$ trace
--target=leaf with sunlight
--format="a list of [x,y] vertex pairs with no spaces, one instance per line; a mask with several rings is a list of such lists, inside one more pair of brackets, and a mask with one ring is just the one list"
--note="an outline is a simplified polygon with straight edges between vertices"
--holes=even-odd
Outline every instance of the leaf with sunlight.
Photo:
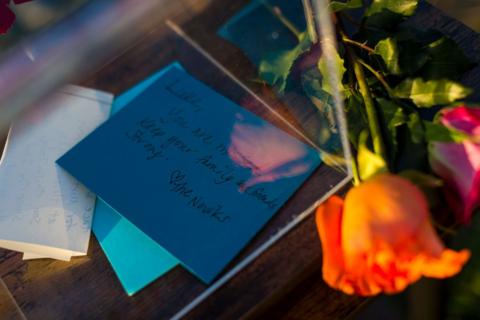
[[418,4],[418,0],[373,0],[372,5],[366,10],[365,16],[372,16],[373,14],[380,13],[385,10],[388,11],[405,16],[410,16],[414,13],[416,9]]
[[471,89],[457,82],[448,79],[424,81],[422,78],[408,78],[401,83],[393,90],[395,95],[399,98],[407,99],[411,99],[418,107],[425,108],[431,107],[437,105],[444,105],[449,104],[466,97],[472,93]]
[[345,2],[337,1],[331,1],[329,5],[331,11],[333,12],[337,12],[345,10],[354,9],[360,8],[363,5],[362,0],[349,0]]
[[318,63],[318,68],[322,76],[322,89],[332,95],[334,95],[335,90],[343,89],[342,79],[346,71],[346,69],[344,65],[344,61],[335,50],[335,56],[332,60],[335,65],[338,72],[338,82],[333,84],[333,80],[331,76],[332,73],[328,66],[327,56],[322,55]]
[[364,130],[360,135],[357,159],[358,163],[358,169],[360,177],[363,181],[365,181],[374,176],[380,173],[388,171],[386,162],[379,156],[374,153],[368,149],[367,145],[369,134],[367,130]]
[[388,71],[394,75],[400,75],[402,72],[399,63],[399,48],[397,42],[394,38],[389,37],[378,42],[374,49],[376,54],[380,55]]

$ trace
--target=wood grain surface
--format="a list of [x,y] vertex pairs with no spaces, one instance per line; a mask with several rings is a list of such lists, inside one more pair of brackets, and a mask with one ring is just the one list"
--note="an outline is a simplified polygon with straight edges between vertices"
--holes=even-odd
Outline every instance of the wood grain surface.
[[[20,254],[0,249],[0,275],[27,318],[34,319],[164,319],[171,317],[208,288],[179,266],[133,297],[128,297],[123,290],[96,239],[92,236],[88,256],[66,262],[47,260],[23,262]],[[190,319],[227,319],[248,318],[271,319],[341,319],[350,315],[365,303],[365,299],[344,295],[327,287],[321,280],[321,250],[313,219],[310,215],[227,282],[195,307],[186,317]],[[162,25],[138,41],[132,48],[118,56],[96,73],[79,83],[118,94],[173,60],[179,60],[194,75],[230,98],[286,130],[290,130],[255,99],[252,104],[246,104],[244,98],[251,96],[229,78],[219,73],[215,67],[170,29]],[[189,19],[185,12],[178,11],[171,18],[196,41],[205,44],[210,54],[238,79],[245,80],[255,74],[255,69],[237,49],[211,33],[247,1],[214,0],[193,19]],[[226,272],[265,242],[296,215],[309,207],[315,200],[344,178],[345,174],[322,165],[302,188],[297,192],[229,267]],[[424,2],[420,11],[411,23],[422,26],[436,28],[458,41],[473,59],[480,57],[480,41],[476,33]],[[252,84],[248,87],[294,124],[298,116],[262,87]],[[477,67],[466,75],[462,81],[477,89],[475,99],[479,96],[480,71]],[[309,128],[302,128],[305,134],[310,135]]]

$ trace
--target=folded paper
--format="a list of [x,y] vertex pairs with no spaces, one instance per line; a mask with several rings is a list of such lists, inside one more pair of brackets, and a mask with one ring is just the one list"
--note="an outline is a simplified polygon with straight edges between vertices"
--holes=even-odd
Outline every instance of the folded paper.
[[221,95],[179,68],[172,68],[113,117],[58,160],[58,163],[118,212],[174,256],[190,271],[206,283],[210,283],[271,218],[320,163],[318,152]]
[[25,258],[35,258],[46,257],[64,260],[68,260],[73,256],[85,255],[88,248],[95,197],[77,181],[58,166],[54,161],[60,156],[86,136],[108,117],[113,96],[104,92],[73,86],[67,86],[40,105],[34,106],[12,124],[9,133],[0,164],[0,247],[25,253]]

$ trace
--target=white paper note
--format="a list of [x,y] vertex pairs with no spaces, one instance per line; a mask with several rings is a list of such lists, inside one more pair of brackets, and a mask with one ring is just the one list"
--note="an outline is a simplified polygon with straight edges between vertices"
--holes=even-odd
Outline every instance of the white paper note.
[[85,255],[88,248],[95,197],[78,182],[55,163],[56,160],[108,118],[113,96],[107,93],[75,86],[66,86],[41,105],[33,107],[12,124],[0,164],[0,247],[25,253],[25,258],[33,258],[48,257],[63,260],[69,260],[71,256]]

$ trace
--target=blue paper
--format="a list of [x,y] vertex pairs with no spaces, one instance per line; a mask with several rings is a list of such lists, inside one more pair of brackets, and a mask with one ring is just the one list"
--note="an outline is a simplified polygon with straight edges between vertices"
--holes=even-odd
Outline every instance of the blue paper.
[[190,271],[206,283],[210,283],[256,234],[320,163],[319,154],[313,149],[217,93],[179,68],[174,66],[127,106],[58,160],[59,164],[127,219],[179,260]]
[[121,283],[128,295],[133,295],[150,283],[170,270],[178,264],[178,261],[159,245],[138,229],[124,218],[119,215],[104,202],[98,199],[95,211],[93,230]]
[[[150,283],[170,270],[178,264],[178,261],[159,245],[159,244],[152,240],[135,226],[116,212],[100,199],[97,199],[94,215],[93,224],[93,231],[125,290],[128,295],[133,295]],[[146,89],[173,66],[178,66],[176,63],[165,68],[146,79],[121,95],[114,100],[111,112],[115,114]]]

